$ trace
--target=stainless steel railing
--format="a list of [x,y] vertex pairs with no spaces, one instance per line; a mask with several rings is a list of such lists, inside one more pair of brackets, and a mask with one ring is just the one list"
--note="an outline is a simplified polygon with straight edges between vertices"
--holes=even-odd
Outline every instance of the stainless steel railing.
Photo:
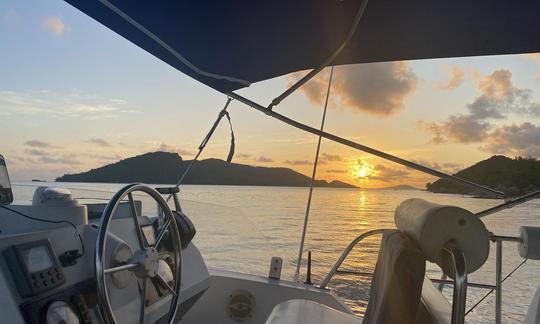
[[357,237],[347,246],[338,259],[332,268],[320,284],[320,288],[325,288],[337,271],[354,247],[364,239],[371,236],[375,235],[382,234],[387,231],[391,231],[393,229],[375,229],[361,234]]
[[[520,238],[509,236],[491,235],[491,239],[496,245],[496,272],[495,285],[480,283],[467,283],[466,261],[462,252],[454,245],[450,243],[446,246],[446,251],[451,254],[454,266],[455,280],[441,279],[435,279],[429,278],[432,282],[441,284],[440,289],[446,284],[454,284],[452,318],[452,323],[464,323],[464,318],[472,309],[465,313],[466,292],[468,286],[476,288],[486,289],[490,289],[495,292],[495,323],[500,324],[502,316],[502,284],[504,280],[502,277],[502,241],[516,242],[520,242]],[[346,247],[332,268],[321,282],[320,287],[325,289],[336,273],[348,275],[373,276],[373,273],[365,272],[342,270],[339,269],[343,263],[355,246],[368,237],[382,234],[393,229],[375,229],[359,235]]]
[[452,307],[451,324],[465,324],[465,311],[467,291],[467,265],[465,256],[462,250],[452,241],[451,241],[446,244],[444,250],[452,257],[454,269],[454,286]]

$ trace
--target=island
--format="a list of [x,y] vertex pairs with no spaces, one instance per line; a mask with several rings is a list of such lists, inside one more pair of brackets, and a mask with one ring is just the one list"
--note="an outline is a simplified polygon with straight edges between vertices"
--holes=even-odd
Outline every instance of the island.
[[[175,184],[191,162],[190,160],[184,160],[176,153],[158,151],[127,158],[120,161],[84,172],[75,174],[66,174],[57,178],[56,182],[87,182],[110,183],[130,183],[137,182],[153,184]],[[199,161],[195,161],[190,171],[184,180],[182,184],[213,185],[278,186],[305,187],[310,185],[311,178],[288,168],[278,167],[261,167],[227,162],[219,159],[206,159]],[[315,187],[342,188],[356,188],[356,186],[340,181],[315,180]]]
[[[512,159],[505,156],[497,155],[479,162],[471,166],[456,173],[455,175],[461,178],[504,192],[510,196],[516,196],[540,189],[540,161],[533,158],[527,158],[517,157]],[[444,193],[465,194],[483,197],[488,197],[485,193],[460,183],[445,179],[440,179],[432,183],[426,185],[427,190],[436,193]]]
[[385,187],[376,188],[376,190],[389,190],[398,191],[417,190],[423,190],[410,185],[404,184],[400,184],[402,185],[398,185]]

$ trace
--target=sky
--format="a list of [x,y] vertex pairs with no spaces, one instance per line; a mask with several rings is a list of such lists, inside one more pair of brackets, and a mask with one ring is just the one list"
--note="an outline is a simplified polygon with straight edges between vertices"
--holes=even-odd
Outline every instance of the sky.
[[[6,159],[12,180],[52,179],[64,174],[84,171],[136,155],[157,150],[179,153],[184,159],[190,159],[225,103],[226,96],[193,80],[152,56],[62,1],[57,0],[25,1],[6,0],[0,3],[0,152]],[[335,68],[326,121],[325,130],[354,141],[447,172],[452,173],[495,154],[540,157],[540,53],[532,54],[365,64]],[[287,167],[310,176],[315,153],[317,138],[274,120],[234,101],[229,108],[236,137],[236,163],[274,167]],[[323,139],[317,179],[340,180],[362,187],[374,188],[405,184],[421,187],[434,178]],[[329,73],[328,68],[274,109],[285,115],[315,127],[320,125]],[[254,84],[239,92],[259,102],[268,103],[304,73],[297,73]],[[228,124],[222,123],[201,157],[226,159],[230,142]]]

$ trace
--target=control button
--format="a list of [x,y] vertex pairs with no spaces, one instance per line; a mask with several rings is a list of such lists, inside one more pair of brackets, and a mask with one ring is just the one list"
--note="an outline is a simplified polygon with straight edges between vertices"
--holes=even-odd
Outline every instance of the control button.
[[43,280],[42,283],[44,287],[48,286],[48,282],[45,280]]
[[51,285],[52,283],[54,285],[56,281],[55,280],[54,278],[50,278]]
[[56,277],[58,280],[62,280],[63,279],[63,275],[60,273],[59,272],[56,276]]
[[45,277],[45,273],[43,272],[40,273],[40,278],[44,279]]
[[37,288],[41,288],[41,285],[39,281],[34,281],[34,287]]
[[49,269],[47,272],[48,276],[52,276],[52,273]]
[[31,278],[34,280],[38,278],[37,277],[36,274],[31,274]]
[[60,272],[60,270],[58,266],[57,266],[53,269],[57,272]]

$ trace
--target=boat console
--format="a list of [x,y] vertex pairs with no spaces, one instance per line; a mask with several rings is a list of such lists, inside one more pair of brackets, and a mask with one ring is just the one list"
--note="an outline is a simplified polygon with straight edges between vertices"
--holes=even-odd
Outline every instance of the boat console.
[[[74,200],[68,190],[61,188],[39,187],[31,204],[16,203],[0,207],[0,279],[2,322],[11,323],[96,323],[111,322],[105,310],[108,306],[117,323],[139,323],[142,315],[146,323],[153,323],[172,315],[170,308],[176,296],[179,307],[174,310],[172,316],[179,319],[209,287],[209,272],[197,247],[190,241],[175,242],[173,233],[183,234],[182,230],[171,227],[177,223],[170,220],[168,229],[159,223],[163,220],[157,215],[141,215],[142,201],[133,201],[133,205],[119,200],[105,232],[102,219],[88,219],[88,209],[106,211],[106,206],[102,204],[86,204]],[[132,211],[136,213],[146,249],[140,248]],[[103,255],[95,252],[100,238],[104,246]],[[99,254],[103,272],[95,265]],[[181,259],[175,259],[175,245],[178,249],[177,254]],[[152,251],[143,255],[140,251]],[[140,311],[142,302],[144,311]]]
[[[63,314],[72,313],[79,320],[65,323],[102,323],[97,298],[92,241],[97,237],[97,226],[89,225],[79,229],[85,243],[85,254],[69,264],[62,264],[61,259],[68,251],[80,250],[80,243],[74,235],[72,227],[63,227],[52,230],[41,231],[24,234],[3,236],[0,240],[1,257],[0,288],[3,292],[0,302],[3,317],[10,323],[59,323],[67,318]],[[190,243],[183,251],[185,260],[190,260],[184,264],[181,312],[185,312],[189,304],[194,302],[209,286],[209,275],[203,260],[196,247]],[[123,275],[122,282],[113,282],[117,277],[111,280],[110,291],[114,311],[118,313],[117,318],[132,318],[133,320],[121,320],[122,323],[138,322],[139,288],[135,277]],[[168,292],[157,282],[152,281],[147,286],[147,303],[155,308],[156,317],[166,314],[166,310],[159,306],[167,302]],[[164,263],[160,261],[160,267],[167,267]],[[2,217],[8,216],[0,210]],[[127,244],[121,240],[119,244]],[[123,251],[123,247],[117,251]]]

